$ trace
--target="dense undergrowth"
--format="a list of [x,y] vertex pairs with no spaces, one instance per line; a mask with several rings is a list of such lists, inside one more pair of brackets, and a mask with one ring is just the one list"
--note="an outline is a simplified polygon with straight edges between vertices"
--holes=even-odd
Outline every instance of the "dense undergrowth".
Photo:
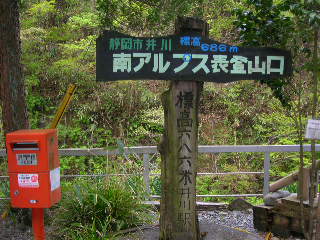
[[154,222],[155,215],[150,208],[142,204],[143,196],[143,190],[130,182],[130,179],[122,179],[111,177],[110,178],[101,180],[78,180],[74,182],[65,183],[63,189],[63,198],[58,207],[53,210],[53,221],[52,226],[57,229],[56,237],[60,239],[110,239],[116,236],[119,231],[125,229],[139,226],[140,225]]
[[[122,150],[123,146],[154,145],[158,144],[163,133],[163,111],[160,100],[160,95],[167,87],[167,81],[127,81],[103,83],[95,83],[95,39],[102,29],[113,29],[139,36],[164,35],[173,31],[174,19],[179,15],[196,15],[210,23],[210,37],[222,42],[235,44],[239,42],[237,32],[233,23],[236,19],[233,8],[244,9],[245,4],[235,0],[219,1],[214,4],[210,1],[173,0],[164,6],[157,6],[157,1],[150,1],[150,6],[143,1],[117,0],[108,1],[44,0],[21,0],[21,33],[24,71],[26,86],[29,117],[32,128],[44,128],[48,126],[58,105],[64,94],[69,83],[75,83],[77,87],[76,95],[58,127],[60,148],[91,148],[98,147]],[[298,144],[298,135],[294,119],[287,108],[274,96],[274,91],[264,84],[252,80],[226,84],[205,83],[200,106],[199,145],[229,145]],[[98,239],[121,229],[141,224],[150,211],[141,205],[141,200],[146,199],[142,178],[112,178],[94,181],[77,180],[64,182],[63,200],[53,212],[54,216],[52,223],[63,226],[59,236],[63,239]],[[117,157],[61,157],[61,166],[62,174],[136,173],[143,169],[142,159],[121,155]],[[242,153],[199,155],[198,172],[206,172],[262,171],[264,154]],[[197,184],[198,194],[262,193],[263,176],[240,176],[198,177]],[[298,169],[299,158],[297,153],[272,153],[271,178],[276,179]],[[161,184],[159,176],[152,176],[151,181],[152,194],[160,194]],[[302,102],[303,116],[307,116],[310,111],[307,98]],[[7,185],[1,182],[0,198],[8,196]],[[159,157],[152,161],[153,173],[159,173]],[[6,175],[6,161],[0,160],[0,175]],[[217,198],[205,198],[204,201],[230,201],[233,199]],[[251,198],[252,203],[260,202],[259,198]],[[311,157],[306,153],[305,162]],[[4,148],[4,142],[0,141],[0,147]],[[303,117],[303,125],[307,117]]]

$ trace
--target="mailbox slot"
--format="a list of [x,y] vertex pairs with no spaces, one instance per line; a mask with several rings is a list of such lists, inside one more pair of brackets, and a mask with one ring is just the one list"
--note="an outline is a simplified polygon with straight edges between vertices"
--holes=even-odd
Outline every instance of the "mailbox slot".
[[17,142],[15,143],[11,143],[12,149],[14,151],[39,151],[39,146],[38,142]]

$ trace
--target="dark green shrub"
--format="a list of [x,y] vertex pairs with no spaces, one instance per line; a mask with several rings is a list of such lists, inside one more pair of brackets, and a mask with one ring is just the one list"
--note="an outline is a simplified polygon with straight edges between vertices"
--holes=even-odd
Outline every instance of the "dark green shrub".
[[142,203],[140,195],[134,191],[132,187],[127,184],[120,177],[113,177],[106,180],[84,180],[78,181],[70,186],[64,191],[62,200],[55,213],[54,225],[59,229],[59,236],[63,239],[104,239],[112,237],[113,233],[120,230],[140,225],[151,219],[150,210]]

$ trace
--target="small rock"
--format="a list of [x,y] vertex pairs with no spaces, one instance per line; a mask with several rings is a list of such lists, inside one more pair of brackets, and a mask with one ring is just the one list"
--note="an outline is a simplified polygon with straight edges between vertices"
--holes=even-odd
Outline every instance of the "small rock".
[[264,198],[264,202],[266,206],[275,206],[277,202],[278,199],[287,197],[291,194],[290,193],[289,191],[280,191],[279,189],[279,191],[268,193]]
[[252,209],[253,206],[249,203],[243,199],[242,198],[238,198],[236,199],[229,204],[228,209],[232,211],[241,211],[245,210]]
[[290,196],[292,194],[288,191],[284,191],[278,190],[280,191],[276,191],[279,193],[282,199],[283,198]]

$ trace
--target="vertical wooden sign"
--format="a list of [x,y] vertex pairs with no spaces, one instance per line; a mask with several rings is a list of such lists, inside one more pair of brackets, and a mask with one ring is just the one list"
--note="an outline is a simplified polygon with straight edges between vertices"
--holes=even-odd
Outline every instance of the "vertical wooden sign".
[[[163,93],[162,98],[162,103],[164,108],[165,120],[165,132],[162,141],[159,145],[159,149],[162,161],[161,166],[162,194],[161,198],[160,229],[160,240],[199,240],[200,236],[198,219],[196,209],[196,188],[198,133],[198,118],[199,100],[202,89],[203,83],[195,81],[171,81],[169,90]],[[178,18],[176,25],[176,34],[187,33],[197,33],[207,37],[208,26],[204,21],[192,18]]]

